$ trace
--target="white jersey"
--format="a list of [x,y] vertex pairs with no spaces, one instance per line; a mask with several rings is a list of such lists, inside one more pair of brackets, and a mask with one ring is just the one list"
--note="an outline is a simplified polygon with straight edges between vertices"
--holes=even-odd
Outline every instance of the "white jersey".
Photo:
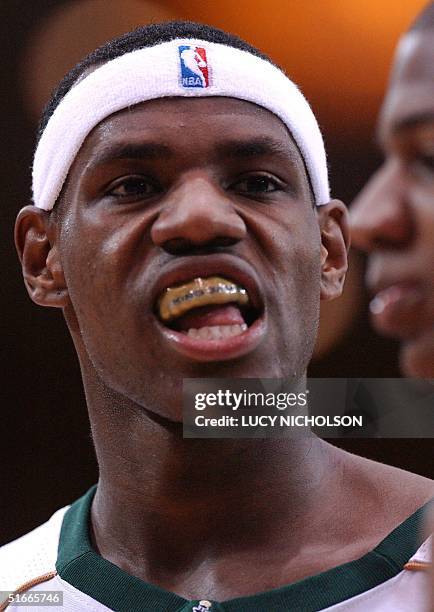
[[424,508],[420,509],[400,525],[374,549],[359,559],[289,585],[255,595],[218,602],[209,599],[201,592],[197,600],[189,601],[176,594],[147,583],[130,575],[101,557],[93,550],[88,536],[89,512],[95,488],[92,489],[72,506],[58,510],[48,522],[26,535],[0,549],[0,591],[15,591],[16,603],[7,600],[0,608],[9,612],[49,612],[108,611],[135,612],[315,612],[320,610],[331,612],[423,612],[427,609],[429,589],[430,538],[421,545],[416,543]]

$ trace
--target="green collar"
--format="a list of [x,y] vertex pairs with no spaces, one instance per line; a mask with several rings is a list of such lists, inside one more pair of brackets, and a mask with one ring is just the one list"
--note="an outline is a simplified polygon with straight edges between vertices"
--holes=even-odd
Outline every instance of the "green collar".
[[[284,612],[301,609],[305,612],[315,612],[339,603],[375,587],[398,574],[420,545],[418,534],[424,507],[418,510],[385,538],[376,548],[359,559],[289,585],[255,595],[228,600],[220,603],[213,602],[212,612],[261,612],[271,609],[275,612]],[[179,612],[192,609],[198,602],[191,602],[175,594],[143,581],[128,574],[96,553],[91,546],[88,529],[91,504],[96,490],[96,485],[68,509],[64,517],[60,537],[56,568],[60,577],[73,586],[114,611],[143,612]],[[206,600],[206,593],[198,594]]]

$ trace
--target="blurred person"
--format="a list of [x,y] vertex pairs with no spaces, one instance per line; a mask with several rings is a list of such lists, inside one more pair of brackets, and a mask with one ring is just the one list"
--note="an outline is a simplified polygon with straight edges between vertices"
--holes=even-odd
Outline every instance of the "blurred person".
[[[401,39],[398,46],[389,85],[379,118],[378,138],[385,157],[383,164],[352,204],[350,216],[353,244],[368,253],[367,284],[373,296],[370,306],[371,319],[378,333],[400,339],[400,362],[403,373],[413,377],[434,378],[434,3],[429,3]],[[434,570],[432,566],[431,609],[434,612]],[[434,532],[434,513],[427,520],[429,534]]]
[[434,378],[434,3],[430,3],[400,40],[397,50],[389,85],[379,117],[378,139],[385,156],[384,162],[353,203],[350,214],[353,244],[368,254],[366,282],[372,297],[370,310],[373,326],[381,334],[400,340],[400,366],[407,376]]
[[[177,612],[223,612],[344,610],[360,611],[422,610],[428,596],[428,575],[415,571],[428,557],[428,543],[419,541],[420,518],[433,493],[433,481],[347,453],[313,436],[294,439],[183,439],[181,393],[183,378],[296,378],[305,374],[317,333],[320,301],[340,296],[347,267],[348,230],[346,206],[330,198],[324,147],[315,116],[297,88],[265,55],[236,37],[207,26],[182,22],[147,26],[104,45],[65,76],[43,115],[33,169],[33,204],[20,210],[16,224],[16,243],[28,292],[35,304],[62,309],[79,358],[100,474],[98,484],[72,505],[58,510],[47,523],[0,549],[0,590],[15,590],[21,602],[6,601],[2,609],[19,610],[25,596],[31,596],[35,612],[42,592],[63,594],[62,610]],[[43,356],[35,356],[35,367],[44,368]]]

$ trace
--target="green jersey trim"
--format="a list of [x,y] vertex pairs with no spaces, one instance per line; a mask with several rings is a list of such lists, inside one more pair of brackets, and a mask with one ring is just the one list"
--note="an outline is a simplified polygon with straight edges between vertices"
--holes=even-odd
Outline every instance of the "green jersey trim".
[[[396,528],[373,550],[358,559],[297,582],[265,592],[215,603],[215,608],[225,612],[261,612],[271,609],[275,612],[284,612],[301,609],[305,612],[316,612],[332,606],[372,589],[397,575],[406,563],[416,552],[421,542],[420,535],[421,521],[425,505]],[[61,530],[56,568],[60,577],[73,586],[114,611],[125,612],[176,612],[193,607],[197,600],[191,602],[178,595],[143,581],[125,572],[95,552],[92,547],[89,535],[90,508],[96,489],[96,485],[68,509],[64,517]],[[205,592],[197,596],[208,600]]]

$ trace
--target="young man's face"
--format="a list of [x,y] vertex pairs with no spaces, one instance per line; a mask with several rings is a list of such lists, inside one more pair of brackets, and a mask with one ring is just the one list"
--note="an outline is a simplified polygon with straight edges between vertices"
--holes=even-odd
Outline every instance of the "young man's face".
[[402,340],[400,357],[403,370],[409,376],[434,377],[434,43],[432,31],[407,34],[400,44],[391,82],[380,117],[379,138],[385,154],[385,162],[358,197],[351,210],[353,244],[368,252],[367,284],[373,296],[370,308],[373,323],[378,332]]
[[[56,240],[70,301],[65,313],[79,353],[87,359],[107,387],[160,414],[178,420],[182,377],[279,377],[303,373],[310,357],[318,323],[321,269],[321,247],[320,232],[302,159],[285,126],[275,115],[248,102],[223,98],[201,99],[164,99],[147,102],[107,118],[90,134],[71,168],[60,205]],[[248,330],[223,339],[193,337],[190,328],[226,326],[248,324]],[[206,309],[200,299],[179,315],[179,304],[186,304],[201,283],[190,284],[197,278],[208,278]],[[217,277],[238,285],[232,304],[215,305],[219,298]],[[181,297],[167,321],[162,316],[171,309],[160,307],[163,296]],[[179,285],[187,285],[187,289],[176,292]]]

